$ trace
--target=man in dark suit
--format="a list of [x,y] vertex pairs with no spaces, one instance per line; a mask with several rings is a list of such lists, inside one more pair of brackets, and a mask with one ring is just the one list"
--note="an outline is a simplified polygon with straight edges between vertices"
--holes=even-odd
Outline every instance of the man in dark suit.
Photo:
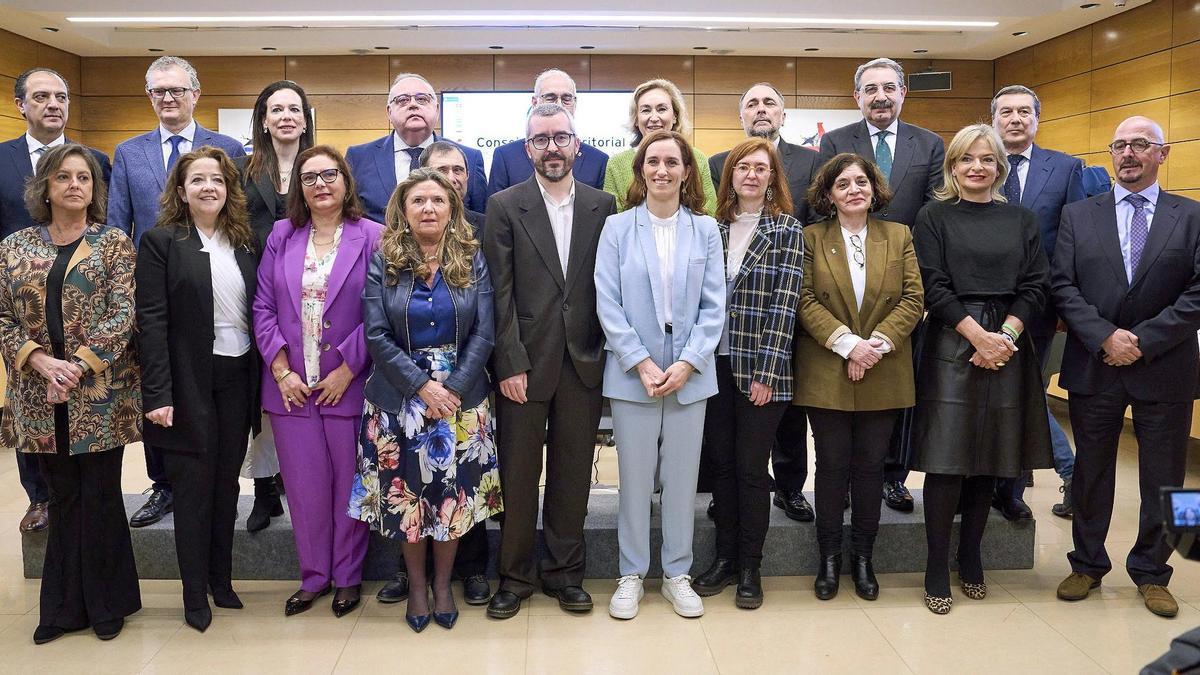
[[[396,77],[389,92],[386,110],[393,131],[384,137],[347,149],[346,159],[355,179],[366,217],[377,222],[383,223],[387,203],[398,183],[420,165],[420,156],[426,147],[441,139],[434,132],[440,113],[440,104],[432,84],[422,76],[414,73],[402,73]],[[483,213],[486,207],[487,189],[482,153],[478,150],[457,144],[467,159],[470,175],[465,198],[466,209]]]
[[527,149],[536,175],[491,197],[485,230],[484,248],[494,287],[496,335],[491,367],[497,380],[498,453],[506,499],[499,556],[500,587],[488,606],[488,616],[502,619],[514,616],[536,587],[540,566],[535,562],[539,483],[545,444],[546,480],[542,513],[546,558],[540,562],[542,589],[568,611],[589,611],[594,603],[582,586],[585,564],[584,520],[586,515],[596,434],[601,414],[604,337],[596,312],[596,292],[593,275],[600,233],[607,217],[616,211],[614,197],[574,179],[571,169],[580,147],[571,115],[558,104],[539,104],[530,111],[526,127]]
[[[465,197],[470,176],[470,169],[464,154],[459,146],[449,141],[441,140],[430,145],[420,155],[420,166],[434,169],[446,176],[465,203]],[[481,239],[486,217],[483,213],[466,209],[465,218],[473,228],[477,239]]]
[[1113,567],[1104,546],[1113,510],[1117,451],[1126,408],[1131,406],[1138,448],[1140,505],[1138,536],[1124,564],[1151,613],[1175,617],[1179,607],[1167,588],[1173,570],[1167,563],[1173,549],[1164,541],[1159,488],[1183,485],[1192,412],[1200,381],[1197,331],[1200,327],[1200,203],[1161,191],[1156,177],[1170,150],[1159,125],[1144,117],[1130,117],[1117,126],[1111,148],[1116,183],[1112,192],[1067,205],[1063,210],[1052,271],[1052,293],[1058,312],[1069,328],[1059,383],[1069,392],[1069,410],[1077,451],[1072,489],[1074,550],[1067,555],[1073,572],[1057,587],[1060,600],[1082,600]]
[[[903,68],[896,62],[887,58],[878,58],[859,66],[855,74],[853,95],[863,115],[864,120],[828,132],[821,139],[820,154],[822,163],[839,153],[851,152],[874,161],[884,175],[888,177],[893,197],[884,209],[871,215],[884,220],[903,223],[911,227],[920,208],[933,197],[933,191],[941,186],[945,144],[940,136],[922,128],[902,122],[899,118],[907,90]],[[910,423],[911,415],[907,411],[898,427],[885,469],[884,502],[892,509],[904,512],[913,511],[913,499],[904,484],[908,474],[901,460],[905,436],[901,428]]]
[[[820,164],[820,157],[814,150],[789,143],[779,135],[785,120],[785,98],[771,83],[761,82],[749,88],[740,100],[739,117],[747,137],[756,136],[776,142],[794,205],[794,215],[802,225],[819,218],[818,214],[810,213],[806,198],[808,187]],[[812,507],[803,494],[803,487],[808,475],[807,458],[807,423],[802,406],[788,406],[778,427],[771,457],[775,491],[772,504],[782,509],[789,518],[804,522],[813,522],[815,515]],[[729,150],[710,156],[709,161],[714,187],[719,190],[722,173]]]
[[[190,63],[179,57],[165,56],[153,61],[146,73],[146,91],[159,123],[156,129],[122,142],[116,147],[108,197],[108,224],[129,233],[137,247],[143,233],[155,227],[159,209],[159,198],[164,188],[168,169],[184,154],[206,145],[220,148],[232,157],[245,156],[242,144],[233,138],[205,129],[194,121],[194,110],[201,93],[198,75]],[[147,472],[153,483],[147,502],[133,514],[130,520],[131,527],[143,527],[157,522],[173,509],[173,494],[160,450],[150,444],[144,444]]]
[[[70,103],[68,84],[60,74],[48,68],[33,68],[20,74],[14,84],[14,100],[18,110],[27,123],[27,133],[0,145],[0,175],[0,240],[19,230],[35,225],[24,205],[25,182],[32,176],[38,160],[49,148],[71,142],[65,135]],[[36,455],[16,452],[19,479],[31,503],[19,524],[20,532],[40,531],[48,526],[48,488],[42,476]],[[111,169],[108,157],[94,148],[92,153],[101,165],[105,183],[109,180]]]
[[[529,179],[533,175],[534,169],[527,153],[525,139],[519,139],[507,143],[496,149],[493,155],[488,180],[488,196]],[[558,69],[551,69],[542,72],[535,80],[531,105],[535,106],[542,103],[558,103],[574,117],[578,103],[576,84],[568,74]],[[579,153],[574,162],[572,172],[576,180],[601,190],[609,155],[592,146],[581,142]]]
[[[998,90],[991,103],[991,114],[994,127],[1004,143],[1010,170],[1003,192],[1010,203],[1022,205],[1036,214],[1043,247],[1049,261],[1053,261],[1059,223],[1063,206],[1085,198],[1082,181],[1083,164],[1080,159],[1035,145],[1035,140],[1040,114],[1040,100],[1032,90],[1022,85],[1011,85]],[[1063,502],[1054,506],[1051,512],[1062,517],[1070,517],[1070,489],[1074,464],[1073,453],[1069,441],[1052,413],[1048,410],[1055,467],[1063,482]],[[1030,474],[1015,478],[998,478],[993,503],[1008,520],[1032,519],[1032,512],[1022,498]],[[1044,371],[1057,326],[1057,317],[1052,303],[1048,303],[1042,316],[1027,326]]]

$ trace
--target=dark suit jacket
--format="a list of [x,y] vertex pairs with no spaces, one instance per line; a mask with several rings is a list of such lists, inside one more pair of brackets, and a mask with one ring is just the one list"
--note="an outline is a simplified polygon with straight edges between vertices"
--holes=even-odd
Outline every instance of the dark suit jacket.
[[[25,136],[25,134],[0,144],[0,240],[17,231],[35,224],[29,216],[24,203],[24,193],[27,180],[32,177],[33,171]],[[88,148],[101,166],[103,181],[107,187],[111,174],[111,165],[108,157],[98,150]],[[75,142],[67,138],[66,143]]]
[[251,227],[256,238],[259,254],[265,249],[266,240],[270,234],[275,222],[285,217],[286,199],[280,199],[274,185],[268,177],[264,175],[253,181],[245,171],[249,161],[249,156],[235,158],[234,161],[242,176],[242,187],[245,194]]
[[[534,174],[533,165],[526,152],[524,140],[516,140],[503,145],[494,151],[488,179],[488,196],[492,195],[509,187],[526,181]],[[572,171],[575,179],[597,189],[602,189],[608,158],[607,154],[588,144],[582,142],[579,155],[575,160]]]
[[[1196,399],[1200,377],[1197,332],[1200,327],[1200,203],[1161,191],[1145,247],[1131,284],[1127,279],[1119,243],[1113,192],[1066,205],[1060,225],[1052,277],[1052,293],[1057,310],[1068,326],[1068,335],[1059,382],[1069,391],[1087,395],[1100,393],[1119,381],[1132,396],[1146,401],[1184,402]],[[1117,367],[1102,363],[1102,342],[1120,327],[1137,335],[1143,358],[1129,366]]]
[[[194,227],[155,227],[143,235],[136,266],[137,334],[139,360],[142,371],[142,393],[144,409],[150,411],[166,406],[175,406],[173,426],[169,428],[150,423],[144,424],[144,439],[148,444],[180,451],[201,452],[209,445],[209,430],[219,424],[212,403],[213,342],[215,338],[213,312],[213,293],[209,255],[201,250],[202,242]],[[248,248],[237,248],[235,255],[247,292],[246,312],[247,326],[253,327],[252,305],[256,287],[257,253]],[[254,402],[250,419],[258,427],[259,359],[252,342],[249,353],[256,363],[248,374]]]
[[[789,143],[781,139],[778,147],[794,207],[793,214],[802,227],[823,217],[819,214],[810,212],[807,203],[806,196],[810,184],[822,163],[817,152],[809,148]],[[714,189],[719,190],[720,182],[725,162],[730,151],[723,151],[708,158]]]
[[[942,186],[942,167],[944,159],[944,142],[940,136],[922,128],[899,121],[895,149],[889,184],[894,196],[886,209],[871,214],[879,219],[902,223],[911,227],[915,222],[917,213],[924,204],[933,198],[933,191]],[[826,133],[821,140],[820,159],[821,165],[837,154],[845,152],[855,153],[869,160],[874,160],[874,150],[866,120],[845,126]]]
[[600,232],[608,216],[616,212],[614,197],[576,180],[571,243],[567,275],[564,279],[547,211],[535,177],[493,195],[484,233],[484,250],[494,290],[496,336],[491,365],[498,381],[527,371],[528,381],[527,395],[530,400],[549,400],[557,387],[565,349],[583,383],[589,387],[601,386],[604,360],[604,335],[597,316],[594,271]]
[[[367,143],[350,147],[347,151],[345,157],[357,184],[357,190],[364,207],[366,219],[383,224],[387,203],[398,183],[395,170],[394,132],[385,136]],[[466,209],[484,213],[486,207],[487,187],[482,154],[479,150],[455,143],[461,149],[467,162],[469,175],[467,192],[464,198]],[[435,135],[434,140],[453,142]]]
[[1079,159],[1058,151],[1044,149],[1034,144],[1032,148],[1030,164],[1024,188],[1021,193],[1021,205],[1036,214],[1043,247],[1049,260],[1053,262],[1058,229],[1063,207],[1067,204],[1086,198],[1082,182],[1083,162]]

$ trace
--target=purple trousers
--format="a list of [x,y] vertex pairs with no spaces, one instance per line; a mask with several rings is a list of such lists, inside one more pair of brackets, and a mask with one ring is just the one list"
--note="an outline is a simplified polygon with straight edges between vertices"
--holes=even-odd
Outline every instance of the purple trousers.
[[368,525],[346,515],[356,464],[360,418],[326,415],[304,417],[270,414],[294,534],[302,577],[301,590],[318,593],[331,582],[338,588],[359,585],[369,537]]

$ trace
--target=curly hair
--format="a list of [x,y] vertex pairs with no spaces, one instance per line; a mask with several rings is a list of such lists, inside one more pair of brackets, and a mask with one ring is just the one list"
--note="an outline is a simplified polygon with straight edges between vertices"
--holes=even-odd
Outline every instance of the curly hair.
[[659,130],[647,135],[638,146],[633,162],[633,180],[630,185],[624,203],[631,207],[643,203],[647,196],[647,185],[642,169],[648,149],[653,143],[666,140],[674,141],[680,150],[684,167],[688,170],[688,176],[684,178],[681,186],[680,203],[695,214],[706,214],[706,201],[703,191],[695,154],[690,144],[683,135],[675,131]]
[[68,157],[73,155],[81,157],[87,165],[92,177],[92,200],[87,209],[87,221],[91,223],[105,223],[107,219],[107,186],[102,177],[101,167],[89,149],[84,146],[73,143],[66,143],[47,150],[38,162],[35,174],[29,179],[24,192],[24,203],[32,221],[41,224],[51,223],[53,213],[49,201],[49,184],[51,176],[59,170]]
[[838,177],[851,166],[857,166],[864,172],[871,186],[872,196],[869,211],[874,212],[885,208],[893,196],[888,180],[874,163],[855,153],[841,153],[831,158],[820,167],[810,183],[807,194],[807,202],[810,208],[820,215],[830,218],[836,217],[836,208],[830,196]]
[[181,156],[168,174],[166,184],[160,198],[160,210],[155,227],[177,226],[192,227],[192,223],[189,206],[180,193],[184,187],[188,171],[192,163],[202,159],[211,159],[217,162],[225,183],[226,193],[225,203],[217,219],[216,230],[224,234],[232,247],[256,246],[256,241],[251,231],[246,200],[240,181],[240,173],[234,163],[222,149],[211,146],[203,146]]
[[444,280],[454,287],[465,288],[474,283],[473,258],[479,247],[472,227],[465,219],[465,208],[461,198],[448,179],[438,170],[421,168],[411,172],[408,177],[397,186],[386,206],[385,225],[380,242],[380,249],[385,265],[386,283],[393,286],[397,283],[400,272],[410,269],[415,276],[428,277],[432,272],[413,234],[405,212],[407,198],[412,189],[423,183],[434,182],[445,191],[450,205],[450,216],[438,245],[438,261]]
[[786,175],[774,142],[761,137],[750,137],[729,151],[724,163],[717,192],[716,220],[723,223],[730,223],[736,219],[739,200],[732,187],[732,175],[735,167],[747,156],[757,151],[764,151],[768,154],[771,173],[767,186],[771,191],[771,198],[764,201],[764,210],[767,215],[775,217],[781,214],[792,214],[793,204]]

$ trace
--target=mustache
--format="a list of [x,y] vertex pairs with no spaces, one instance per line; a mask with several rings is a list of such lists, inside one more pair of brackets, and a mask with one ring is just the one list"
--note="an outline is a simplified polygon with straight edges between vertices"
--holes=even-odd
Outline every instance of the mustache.
[[886,109],[892,109],[894,105],[890,100],[886,99],[881,101],[875,101],[870,104],[869,109],[873,110]]
[[566,159],[565,155],[556,151],[552,151],[545,154],[542,159],[543,162],[555,159],[565,161]]

